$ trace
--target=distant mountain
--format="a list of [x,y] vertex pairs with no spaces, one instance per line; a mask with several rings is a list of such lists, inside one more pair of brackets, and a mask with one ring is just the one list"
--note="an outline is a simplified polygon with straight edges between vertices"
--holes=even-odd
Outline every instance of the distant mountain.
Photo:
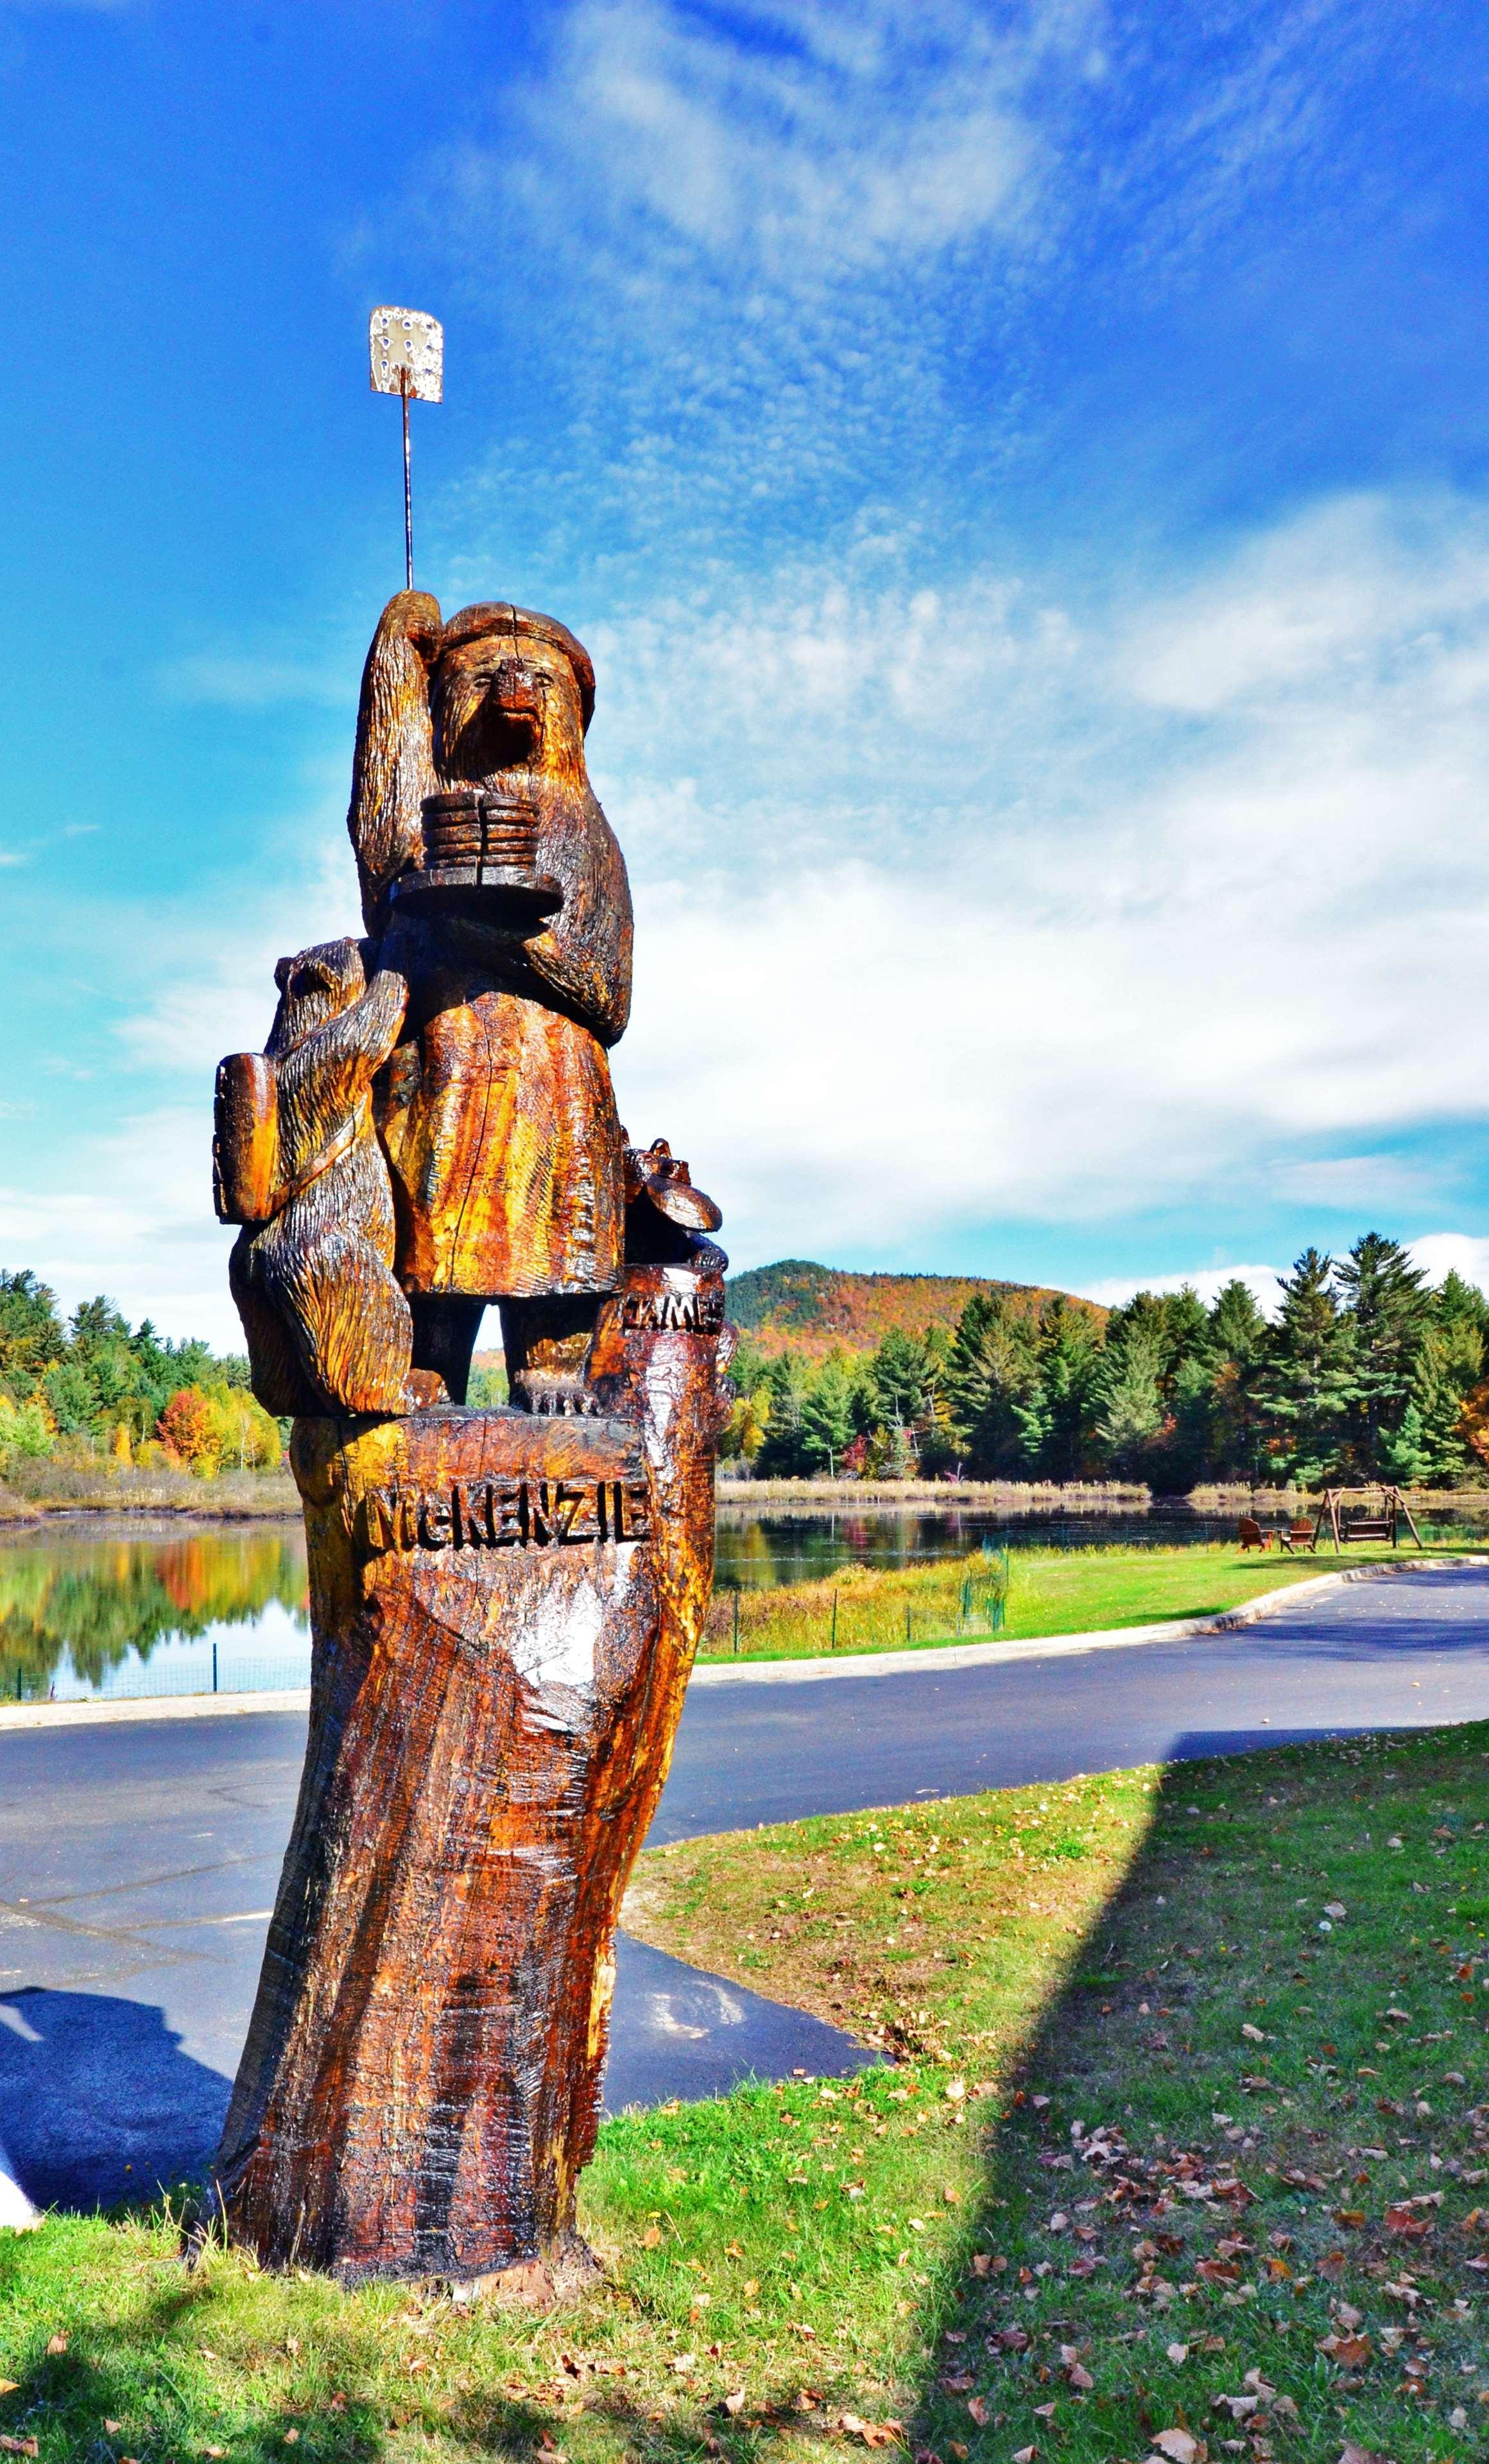
[[764,1351],[774,1353],[787,1346],[817,1358],[835,1345],[854,1352],[874,1349],[891,1328],[919,1336],[933,1323],[954,1327],[967,1301],[978,1290],[1004,1295],[1023,1313],[1038,1316],[1059,1296],[1101,1321],[1107,1312],[1097,1305],[1046,1287],[978,1277],[849,1272],[800,1260],[788,1260],[725,1278],[729,1317]]

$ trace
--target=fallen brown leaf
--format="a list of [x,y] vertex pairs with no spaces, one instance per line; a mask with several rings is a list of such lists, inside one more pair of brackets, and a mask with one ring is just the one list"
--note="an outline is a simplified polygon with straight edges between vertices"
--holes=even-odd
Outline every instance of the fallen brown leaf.
[[1188,2431],[1175,2427],[1155,2433],[1149,2443],[1171,2460],[1171,2464],[1194,2464],[1199,2453],[1199,2443]]
[[839,2418],[839,2427],[848,2434],[859,2437],[867,2447],[876,2448],[895,2445],[902,2433],[903,2424],[897,2420],[889,2419],[881,2423],[871,2422],[846,2411]]
[[1331,2334],[1321,2342],[1315,2349],[1331,2359],[1341,2367],[1352,2369],[1360,2366],[1369,2359],[1372,2347],[1369,2339],[1362,2336]]
[[1432,2218],[1417,2215],[1410,2205],[1403,2203],[1388,2206],[1385,2214],[1386,2231],[1396,2236],[1415,2240],[1424,2239],[1432,2231]]
[[988,2407],[982,2397],[974,2396],[969,2400],[967,2408],[970,2416],[979,2427],[985,2427],[989,2418]]
[[68,2348],[69,2338],[65,2332],[57,2331],[49,2338],[45,2349],[47,2356],[57,2356],[65,2353]]

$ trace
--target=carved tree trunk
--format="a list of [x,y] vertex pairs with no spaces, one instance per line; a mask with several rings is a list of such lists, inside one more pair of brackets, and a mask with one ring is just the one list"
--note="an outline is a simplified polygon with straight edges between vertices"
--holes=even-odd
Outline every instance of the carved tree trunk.
[[589,1376],[603,1417],[565,1419],[448,1410],[386,1420],[300,1419],[291,1453],[309,1531],[314,1663],[308,1753],[250,2034],[219,2154],[219,2186],[230,2229],[270,2264],[324,2267],[347,2282],[377,2277],[472,2278],[525,2267],[538,2290],[583,2257],[573,2229],[577,2176],[594,2147],[620,1898],[658,1798],[711,1585],[721,1275],[678,1266],[636,1266],[600,1314]]

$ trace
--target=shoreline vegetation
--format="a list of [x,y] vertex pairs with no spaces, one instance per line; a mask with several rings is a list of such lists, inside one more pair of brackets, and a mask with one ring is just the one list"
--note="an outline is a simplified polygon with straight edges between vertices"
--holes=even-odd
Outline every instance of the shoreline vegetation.
[[[717,1495],[718,1513],[797,1507],[810,1512],[976,1509],[983,1512],[1070,1519],[1125,1516],[1166,1527],[1199,1520],[1253,1515],[1264,1523],[1317,1510],[1322,1490],[1294,1485],[1256,1488],[1245,1483],[1209,1485],[1170,1497],[1136,1483],[1068,1483],[917,1479],[838,1480],[821,1476],[775,1479],[720,1478]],[[286,1461],[259,1470],[221,1469],[209,1480],[178,1463],[138,1467],[105,1458],[14,1461],[0,1481],[0,1526],[32,1526],[56,1516],[168,1516],[208,1523],[300,1517],[300,1503]],[[1438,1516],[1456,1507],[1489,1514],[1489,1489],[1472,1485],[1461,1488],[1402,1488],[1412,1513]]]
[[604,2279],[547,2316],[403,2283],[341,2292],[323,2277],[267,2274],[212,2236],[192,2275],[181,2271],[179,2194],[0,2236],[0,2434],[45,2464],[95,2464],[98,2456],[274,2458],[295,2444],[322,2464],[425,2455],[476,2464],[505,2454],[592,2464],[845,2464],[879,2449],[891,2464],[1100,2464],[1143,2457],[1465,2464],[1482,2452],[1489,2383],[1480,2318],[1489,2254],[1488,1993],[1489,1724],[1299,1747],[848,1815],[647,1851],[623,1913],[640,1938],[848,2031],[881,2060],[854,2079],[746,2081],[722,2099],[623,2112],[602,2124],[580,2217]]

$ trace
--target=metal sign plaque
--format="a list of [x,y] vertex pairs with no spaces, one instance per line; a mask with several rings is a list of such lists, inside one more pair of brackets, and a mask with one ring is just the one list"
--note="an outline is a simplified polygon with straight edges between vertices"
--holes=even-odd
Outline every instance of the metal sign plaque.
[[436,404],[442,400],[443,327],[433,316],[393,306],[375,307],[369,321],[370,384],[373,390]]

